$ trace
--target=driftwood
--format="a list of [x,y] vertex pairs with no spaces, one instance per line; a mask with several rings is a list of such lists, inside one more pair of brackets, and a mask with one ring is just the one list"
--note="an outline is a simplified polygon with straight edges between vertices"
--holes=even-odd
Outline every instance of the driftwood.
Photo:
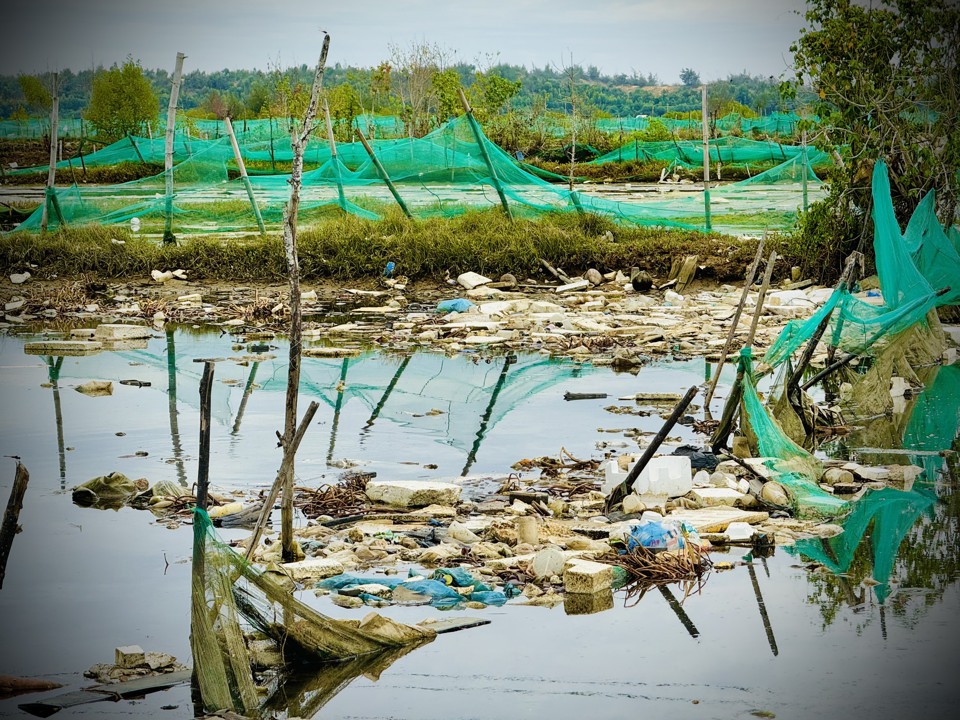
[[0,531],[0,588],[2,588],[6,566],[14,537],[20,530],[18,523],[19,514],[22,508],[23,500],[29,479],[29,474],[25,467],[18,461],[13,485]]

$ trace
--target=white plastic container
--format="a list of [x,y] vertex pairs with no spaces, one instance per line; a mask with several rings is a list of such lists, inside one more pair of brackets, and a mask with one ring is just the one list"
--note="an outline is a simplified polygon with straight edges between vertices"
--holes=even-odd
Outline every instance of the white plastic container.
[[[691,462],[688,456],[676,455],[665,455],[652,458],[641,472],[631,488],[639,495],[648,494],[676,497],[686,494],[693,488]],[[602,466],[604,473],[603,492],[607,495],[628,476],[629,470],[621,470],[618,460],[614,458],[605,462]]]

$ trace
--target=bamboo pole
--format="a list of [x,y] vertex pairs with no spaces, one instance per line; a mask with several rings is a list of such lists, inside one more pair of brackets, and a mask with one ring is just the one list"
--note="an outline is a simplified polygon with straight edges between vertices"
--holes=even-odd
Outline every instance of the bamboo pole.
[[336,142],[334,135],[327,100],[323,99],[323,108],[328,142],[330,146],[331,158],[338,195],[338,202],[341,209],[346,210],[346,203],[344,194],[341,170],[337,156]]
[[58,73],[53,73],[53,94],[51,108],[50,133],[50,144],[48,174],[45,192],[45,200],[42,211],[41,220],[41,231],[46,232],[48,225],[50,207],[54,209],[60,224],[65,224],[61,213],[55,189],[55,179],[57,159],[57,143],[59,104],[58,89]]
[[132,146],[141,164],[147,164],[138,146],[131,133],[127,132],[127,138]]
[[165,143],[165,228],[163,236],[163,244],[170,244],[175,243],[176,239],[172,231],[173,199],[174,182],[173,169],[176,111],[183,67],[184,53],[178,52],[176,56],[175,67],[167,113]]
[[225,119],[226,129],[228,133],[235,159],[237,163],[242,181],[255,216],[261,236],[265,236],[266,232],[261,213],[255,197],[235,135],[230,117],[228,115]]
[[5,575],[6,566],[14,537],[19,531],[18,518],[23,504],[23,500],[29,479],[29,473],[21,462],[17,460],[14,482],[0,529],[0,588],[2,588]]
[[483,136],[478,124],[473,116],[471,108],[462,88],[458,88],[460,100],[466,114],[467,119],[479,148],[482,157],[491,175],[491,179],[499,197],[502,207],[508,218],[512,220],[512,214],[505,195],[502,186],[485,145]]
[[710,383],[704,402],[705,409],[709,412],[709,407],[722,369],[732,345],[739,322],[740,317],[760,263],[766,238],[766,232],[759,242],[755,257],[747,272],[745,284],[738,304],[724,345],[717,366],[717,371]]
[[705,228],[706,232],[711,232],[711,217],[709,185],[710,181],[709,156],[709,129],[708,116],[707,87],[705,84],[701,86],[702,104],[702,126],[703,148],[703,175],[704,197],[705,221]]
[[297,433],[297,413],[301,360],[302,326],[302,314],[300,298],[299,265],[297,250],[297,224],[302,182],[304,151],[314,127],[314,123],[319,105],[319,95],[324,74],[330,39],[329,34],[324,34],[322,49],[315,71],[310,101],[300,130],[291,124],[291,135],[292,161],[289,198],[283,212],[283,238],[288,271],[290,317],[288,372],[285,405],[284,431],[280,441],[283,449],[281,468],[282,477],[278,476],[283,492],[281,511],[281,534],[282,556],[287,561],[293,560],[293,515],[294,439]]
[[801,161],[802,165],[801,169],[802,189],[802,203],[803,211],[807,213],[808,207],[808,185],[807,162],[807,138],[806,131],[803,131],[801,138]]
[[407,217],[413,219],[410,212],[384,167],[369,144],[367,139],[361,129],[358,126],[355,131],[359,138],[361,143],[371,160],[377,172],[386,185],[403,212]]
[[691,386],[683,397],[677,404],[671,414],[662,427],[647,447],[642,455],[633,466],[625,479],[612,490],[606,501],[605,508],[609,510],[624,498],[629,492],[632,485],[662,443],[671,429],[681,417],[683,413],[698,391],[698,386]]

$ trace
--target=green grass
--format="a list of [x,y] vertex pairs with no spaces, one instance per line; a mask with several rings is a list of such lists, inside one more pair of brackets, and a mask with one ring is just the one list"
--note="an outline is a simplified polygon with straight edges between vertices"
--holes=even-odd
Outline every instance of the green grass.
[[[701,274],[722,281],[740,281],[756,250],[756,241],[700,232],[624,227],[597,215],[558,214],[510,221],[498,209],[469,210],[456,217],[411,221],[394,208],[387,208],[381,221],[370,221],[339,213],[301,225],[297,235],[302,278],[345,280],[379,276],[388,260],[396,263],[396,272],[412,279],[441,278],[447,270],[453,276],[470,269],[496,279],[507,271],[519,278],[546,278],[540,258],[574,276],[593,266],[602,271],[639,267],[663,278],[674,259],[697,253],[707,269]],[[20,232],[0,236],[0,266],[5,274],[29,268],[36,277],[75,277],[92,273],[103,279],[145,279],[153,269],[186,269],[192,279],[279,282],[287,278],[281,235],[278,228],[263,238],[255,234],[233,237],[210,235],[187,237],[175,245],[162,245],[158,240],[132,234],[127,227],[80,226],[43,234]]]

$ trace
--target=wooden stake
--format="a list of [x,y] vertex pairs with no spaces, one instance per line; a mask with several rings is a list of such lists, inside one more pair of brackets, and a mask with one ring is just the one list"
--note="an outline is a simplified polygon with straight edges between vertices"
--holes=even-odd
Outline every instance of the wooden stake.
[[245,165],[237,142],[230,117],[228,115],[225,119],[225,124],[231,143],[235,159],[237,163],[241,179],[246,191],[249,200],[254,213],[261,236],[266,236],[265,228],[261,213],[253,192],[253,189],[246,171]]
[[501,184],[484,143],[484,139],[478,123],[473,116],[471,108],[462,88],[457,87],[461,103],[465,111],[468,123],[472,130],[480,152],[483,159],[490,173],[492,182],[498,194],[502,207],[508,218],[512,220],[512,214]]
[[655,437],[651,441],[640,458],[633,466],[625,479],[612,490],[606,501],[606,510],[610,510],[628,494],[632,485],[662,443],[671,429],[681,417],[683,413],[698,391],[698,386],[691,386],[683,397],[675,407],[671,414]]
[[358,126],[355,130],[365,150],[368,154],[374,166],[381,178],[385,183],[396,201],[406,216],[412,219],[412,215],[397,190],[386,170],[374,152],[363,132]]
[[181,80],[184,54],[179,51],[176,56],[175,68],[167,111],[165,145],[165,228],[163,236],[163,244],[171,244],[177,242],[172,230],[173,200],[173,165],[175,130],[176,110]]
[[717,371],[710,383],[705,397],[704,406],[708,413],[711,401],[720,375],[728,354],[731,348],[745,302],[753,283],[761,259],[766,237],[766,232],[759,242],[755,257],[747,272],[746,281],[740,299],[733,317],[731,326],[717,365]]
[[759,292],[755,310],[745,344],[752,347],[759,318],[762,313],[766,293],[770,286],[773,270],[777,257],[776,251],[772,251],[768,259],[765,272]]
[[215,365],[213,361],[205,361],[199,390],[200,394],[200,423],[198,476],[196,498],[196,504],[199,509],[206,510],[207,504],[209,477],[210,431],[212,391],[212,387]]
[[14,537],[20,530],[18,523],[19,514],[22,508],[23,500],[29,479],[29,474],[25,467],[18,460],[16,465],[15,478],[4,516],[2,526],[0,526],[0,588],[2,588],[5,575],[6,566]]

